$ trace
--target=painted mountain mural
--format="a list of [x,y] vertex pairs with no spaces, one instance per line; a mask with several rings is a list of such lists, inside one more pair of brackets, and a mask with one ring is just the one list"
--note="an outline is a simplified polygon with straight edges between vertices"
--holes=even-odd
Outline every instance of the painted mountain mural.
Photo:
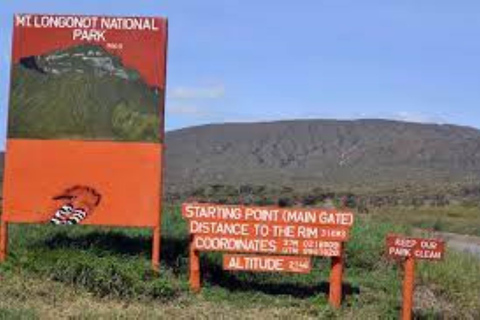
[[87,44],[70,47],[64,50],[54,51],[43,55],[24,57],[12,67],[12,75],[8,137],[10,138],[101,140],[159,142],[160,138],[161,119],[164,97],[164,91],[158,88],[148,86],[137,71],[124,66],[120,58],[104,50],[101,46]]

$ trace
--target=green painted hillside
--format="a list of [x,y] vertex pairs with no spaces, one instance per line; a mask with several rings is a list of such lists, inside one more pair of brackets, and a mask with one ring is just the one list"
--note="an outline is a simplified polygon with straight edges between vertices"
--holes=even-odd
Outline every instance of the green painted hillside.
[[124,68],[119,58],[111,55],[99,46],[82,45],[63,51],[57,51],[41,56],[23,58],[13,67],[12,74],[8,137],[13,138],[110,140],[131,141],[159,141],[160,115],[160,104],[163,100],[164,93],[156,88],[152,88],[145,84],[136,71]]

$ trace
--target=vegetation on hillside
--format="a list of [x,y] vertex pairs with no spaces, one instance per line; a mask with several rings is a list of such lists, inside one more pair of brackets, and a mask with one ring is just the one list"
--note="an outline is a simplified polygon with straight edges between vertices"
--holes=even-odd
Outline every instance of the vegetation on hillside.
[[357,120],[351,121],[329,120],[291,120],[262,123],[229,123],[198,126],[168,132],[166,139],[168,147],[166,151],[168,169],[166,173],[169,191],[183,192],[213,184],[244,185],[288,186],[297,189],[308,190],[317,187],[363,193],[366,189],[375,191],[406,187],[430,189],[455,184],[478,184],[480,180],[480,133],[479,129],[450,125],[422,124],[383,120]]

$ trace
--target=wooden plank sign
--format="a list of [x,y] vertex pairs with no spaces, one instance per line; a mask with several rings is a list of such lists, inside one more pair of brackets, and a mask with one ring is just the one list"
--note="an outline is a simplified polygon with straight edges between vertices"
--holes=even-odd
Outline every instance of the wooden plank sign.
[[235,205],[225,205],[198,203],[184,203],[182,206],[182,214],[185,219],[227,221],[241,221],[256,222],[275,223],[298,224],[321,225],[339,226],[352,227],[354,220],[354,216],[352,212],[334,210],[334,209],[287,208],[269,207],[259,207]]
[[436,239],[410,238],[394,235],[389,235],[387,238],[387,252],[390,257],[399,258],[403,258],[412,257],[416,259],[435,260],[439,260],[443,259],[445,248],[444,240]]
[[192,234],[215,235],[224,235],[241,236],[251,238],[265,237],[274,238],[299,239],[310,239],[314,240],[319,239],[331,241],[347,241],[349,234],[349,228],[344,226],[323,226],[303,224],[293,225],[282,223],[284,224],[257,223],[244,221],[240,222],[209,221],[203,220],[191,219],[189,222],[189,232]]
[[288,254],[302,255],[321,256],[332,257],[341,255],[341,243],[333,241],[312,240],[294,239],[274,239],[252,238],[245,238],[233,236],[201,235],[194,235],[192,244],[194,249],[200,251],[240,252],[253,253]]
[[225,270],[238,271],[247,271],[270,272],[279,272],[302,273],[309,273],[311,270],[311,257],[279,256],[268,255],[266,256],[250,255],[233,255],[227,254],[223,256],[223,267]]

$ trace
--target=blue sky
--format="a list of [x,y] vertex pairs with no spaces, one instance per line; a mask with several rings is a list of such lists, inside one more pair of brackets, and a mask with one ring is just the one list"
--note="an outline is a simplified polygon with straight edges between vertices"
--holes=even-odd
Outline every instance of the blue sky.
[[480,0],[404,0],[400,1],[370,0],[310,0],[294,1],[214,0],[190,1],[172,0],[156,1],[146,0],[126,1],[88,0],[76,1],[0,0],[0,149],[4,146],[10,62],[12,14],[17,13],[41,13],[115,15],[156,15],[169,17],[169,41],[166,116],[167,130],[212,122],[251,121],[308,118],[385,118],[425,122],[448,123],[480,127]]

